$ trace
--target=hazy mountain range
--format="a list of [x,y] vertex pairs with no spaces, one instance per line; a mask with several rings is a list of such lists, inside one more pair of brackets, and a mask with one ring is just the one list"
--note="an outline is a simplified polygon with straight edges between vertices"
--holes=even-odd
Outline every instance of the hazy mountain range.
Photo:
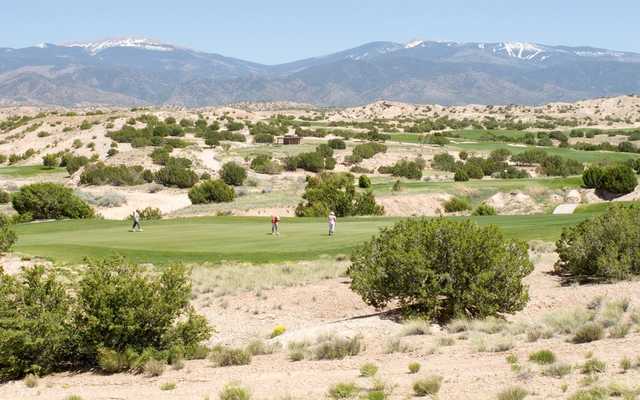
[[362,105],[380,99],[419,103],[462,104],[472,103],[487,104],[535,104],[553,101],[573,101],[586,98],[640,93],[640,54],[587,47],[550,46],[521,42],[468,43],[417,41],[406,44],[390,42],[374,42],[333,54],[276,65],[266,65],[188,49],[147,39],[126,38],[64,45],[45,44],[21,49],[0,48],[0,104],[51,104],[68,106],[91,104],[120,105],[147,104],[170,104],[190,106],[215,105],[243,101],[293,101],[328,106]]

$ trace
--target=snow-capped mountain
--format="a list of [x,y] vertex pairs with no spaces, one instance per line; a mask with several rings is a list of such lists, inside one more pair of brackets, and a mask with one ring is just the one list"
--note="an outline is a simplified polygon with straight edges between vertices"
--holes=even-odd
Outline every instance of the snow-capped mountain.
[[84,48],[92,54],[96,54],[103,50],[111,48],[133,48],[158,51],[175,51],[176,47],[172,45],[164,44],[158,41],[145,38],[120,38],[118,39],[108,39],[100,41],[90,42],[73,43],[61,45],[65,47],[77,47]]
[[146,38],[121,38],[59,45],[47,43],[22,49],[0,49],[0,102],[73,105],[83,103],[122,104],[176,104],[198,106],[243,101],[269,101],[286,100],[324,105],[354,105],[382,99],[422,103],[460,104],[465,103],[540,103],[552,101],[570,101],[591,97],[640,93],[640,54],[588,47],[548,46],[543,44],[513,41],[491,43],[414,40],[407,43],[373,42],[332,54],[271,66],[188,49]]

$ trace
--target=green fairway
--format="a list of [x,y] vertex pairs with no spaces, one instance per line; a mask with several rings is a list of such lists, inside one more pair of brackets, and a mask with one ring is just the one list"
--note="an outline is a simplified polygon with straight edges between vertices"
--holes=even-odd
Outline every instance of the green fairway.
[[51,175],[52,174],[66,174],[66,168],[50,168],[39,165],[34,166],[18,166],[0,167],[0,176],[16,178],[26,178],[35,176],[43,174]]
[[[440,181],[429,182],[421,181],[405,181],[402,185],[404,191],[415,193],[442,192],[452,193],[459,192],[467,192],[470,190],[476,190],[489,193],[514,191],[534,188],[553,189],[558,189],[579,188],[582,184],[582,179],[579,175],[574,177],[558,178],[513,179],[493,179],[471,180],[466,182]],[[382,182],[375,182],[372,187],[376,195],[388,194],[392,192],[392,188],[396,180],[389,178]]]
[[[382,227],[396,222],[398,218],[347,218],[339,220],[336,237],[328,237],[325,219],[288,218],[283,220],[281,227],[282,235],[274,238],[270,234],[270,222],[268,218],[243,217],[206,217],[155,221],[144,223],[144,232],[131,233],[127,222],[96,220],[50,222],[19,225],[17,231],[19,238],[16,248],[18,252],[70,263],[81,262],[86,256],[97,257],[119,254],[138,262],[149,262],[159,264],[175,261],[190,262],[213,262],[230,261],[262,263],[315,259],[325,255],[349,254],[354,246],[368,239]],[[563,227],[571,225],[590,217],[593,213],[583,213],[576,215],[557,216],[549,215],[479,217],[473,219],[481,224],[496,224],[510,237],[526,240],[556,240],[559,236]]]

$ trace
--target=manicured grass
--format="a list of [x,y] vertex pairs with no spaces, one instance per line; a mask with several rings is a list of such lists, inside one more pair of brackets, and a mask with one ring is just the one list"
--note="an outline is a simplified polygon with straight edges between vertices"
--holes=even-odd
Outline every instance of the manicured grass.
[[[494,179],[472,180],[465,182],[452,182],[454,181],[442,182],[408,181],[402,183],[404,192],[467,192],[470,190],[479,190],[487,192],[504,192],[529,189],[533,187],[549,189],[579,188],[582,184],[582,180],[580,176],[560,178],[513,179]],[[373,188],[375,194],[389,194],[396,179],[391,179],[384,182],[374,183]]]
[[622,202],[607,202],[590,204],[580,205],[573,213],[601,213],[607,211],[611,206],[616,205],[621,205],[640,204],[637,202],[626,201]]
[[518,154],[530,149],[535,148],[544,150],[550,155],[555,155],[576,160],[580,162],[587,163],[604,160],[617,161],[624,161],[640,157],[640,155],[632,153],[599,151],[585,151],[566,148],[511,145],[505,143],[487,142],[480,142],[478,143],[459,143],[451,144],[450,147],[460,150],[471,152],[475,151],[480,152],[489,152],[496,149],[508,149],[513,154]]
[[[144,232],[137,233],[129,232],[128,222],[97,220],[48,222],[20,225],[16,227],[19,239],[15,250],[25,254],[50,258],[57,261],[76,263],[82,261],[86,256],[101,257],[119,254],[138,262],[148,262],[160,264],[176,261],[187,262],[220,262],[225,260],[254,263],[263,263],[315,259],[324,255],[333,256],[350,253],[354,246],[367,240],[381,228],[396,222],[399,218],[340,218],[336,237],[328,237],[325,219],[285,218],[281,225],[281,237],[271,237],[269,218],[244,217],[205,217],[147,222],[143,226]],[[481,224],[497,224],[507,236],[525,240],[554,240],[558,238],[563,227],[575,224],[589,217],[592,213],[562,216],[546,215],[477,217],[473,219]]]
[[66,170],[63,168],[49,168],[39,165],[32,166],[18,166],[0,167],[0,176],[8,177],[21,178],[26,178],[35,176],[43,174],[66,174]]

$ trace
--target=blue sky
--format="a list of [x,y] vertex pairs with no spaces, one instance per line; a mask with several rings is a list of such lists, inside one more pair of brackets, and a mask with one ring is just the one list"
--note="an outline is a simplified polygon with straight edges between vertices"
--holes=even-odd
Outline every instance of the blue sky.
[[550,44],[584,45],[640,52],[640,0],[527,0],[482,0],[410,0],[362,1],[336,0],[306,1],[302,0],[242,1],[184,0],[180,1],[114,0],[96,2],[89,0],[11,0],[4,4],[0,27],[0,47],[24,47],[44,42],[62,43],[125,36],[145,36],[196,49],[269,64],[325,54],[377,40],[406,42],[414,38],[461,41],[526,41]]

